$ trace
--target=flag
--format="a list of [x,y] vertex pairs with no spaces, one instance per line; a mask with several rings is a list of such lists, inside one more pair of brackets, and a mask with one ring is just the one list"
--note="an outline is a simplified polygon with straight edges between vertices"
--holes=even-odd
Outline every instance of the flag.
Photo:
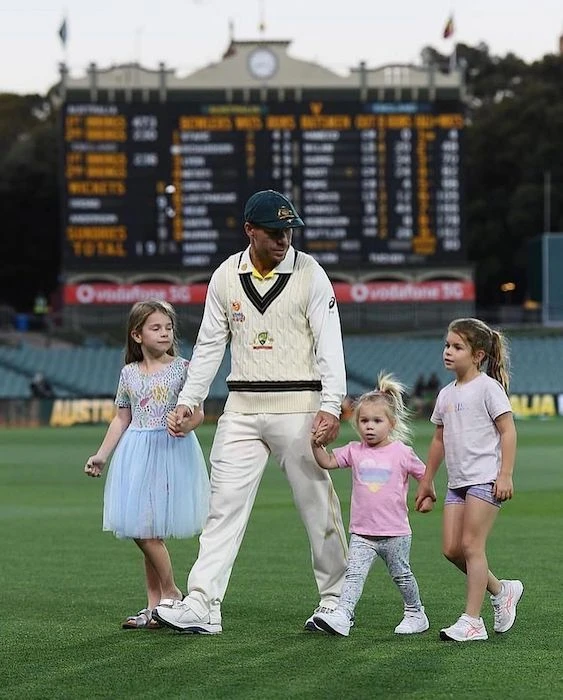
[[444,27],[443,32],[443,38],[446,39],[451,37],[454,33],[454,22],[453,15],[450,15]]
[[59,29],[58,34],[63,45],[63,47],[66,47],[67,39],[68,35],[67,26],[67,22],[66,18],[64,18]]

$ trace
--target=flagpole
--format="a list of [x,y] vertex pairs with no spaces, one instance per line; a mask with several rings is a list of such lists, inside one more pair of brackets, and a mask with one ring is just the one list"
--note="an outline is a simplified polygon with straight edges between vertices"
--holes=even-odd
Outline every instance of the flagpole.
[[453,38],[455,31],[454,14],[452,10],[449,15],[443,30],[442,35],[443,39],[447,40],[452,38],[453,46],[449,61],[449,72],[451,73],[457,69],[457,44]]
[[138,64],[140,67],[142,60],[142,41],[144,29],[144,26],[140,26],[135,30],[134,49],[134,55],[133,62]]
[[263,40],[266,27],[265,18],[264,0],[259,0],[259,23],[258,27],[261,38]]
[[450,58],[450,72],[454,72],[457,68],[457,44],[458,43],[454,42],[452,52]]
[[551,233],[551,171],[547,169],[544,173],[544,233]]

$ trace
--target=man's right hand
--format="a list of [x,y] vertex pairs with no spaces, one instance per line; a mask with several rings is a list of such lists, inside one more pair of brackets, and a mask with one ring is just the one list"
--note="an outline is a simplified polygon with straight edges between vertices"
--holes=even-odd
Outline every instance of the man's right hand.
[[192,415],[192,411],[185,405],[177,405],[175,410],[168,413],[167,416],[167,429],[169,434],[173,437],[185,437],[186,432],[189,432],[182,425],[183,422]]

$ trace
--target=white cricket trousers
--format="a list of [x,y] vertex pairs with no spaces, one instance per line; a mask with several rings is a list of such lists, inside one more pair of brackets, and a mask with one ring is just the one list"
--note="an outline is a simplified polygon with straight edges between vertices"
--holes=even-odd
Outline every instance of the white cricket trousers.
[[219,420],[210,456],[211,466],[211,489],[210,512],[201,536],[199,553],[188,577],[188,594],[190,606],[202,616],[209,612],[214,623],[221,620],[220,605],[226,592],[232,569],[244,535],[259,485],[270,453],[277,461],[286,475],[292,490],[295,503],[303,521],[310,541],[313,569],[322,605],[337,603],[343,582],[347,563],[347,543],[342,521],[340,504],[328,472],[316,465],[310,445],[311,429],[315,413],[271,414],[244,414],[225,412]]

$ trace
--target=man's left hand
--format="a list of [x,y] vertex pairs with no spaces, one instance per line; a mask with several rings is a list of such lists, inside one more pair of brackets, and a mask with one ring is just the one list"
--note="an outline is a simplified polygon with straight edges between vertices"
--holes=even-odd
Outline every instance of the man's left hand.
[[318,411],[314,419],[311,431],[316,445],[322,446],[326,445],[335,440],[338,435],[340,426],[340,422],[338,418],[332,414],[325,411]]

